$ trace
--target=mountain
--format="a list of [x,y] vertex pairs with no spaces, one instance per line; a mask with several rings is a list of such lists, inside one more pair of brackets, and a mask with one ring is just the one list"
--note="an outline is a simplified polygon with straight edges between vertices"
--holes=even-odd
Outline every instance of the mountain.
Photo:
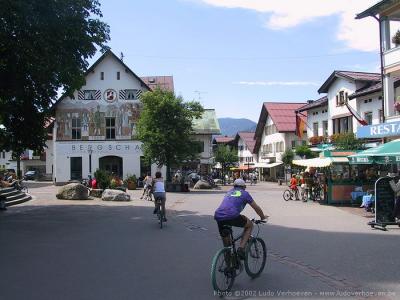
[[242,119],[228,118],[220,118],[218,119],[221,131],[221,135],[232,136],[233,136],[239,131],[255,131],[257,125],[258,124],[248,119],[240,118]]

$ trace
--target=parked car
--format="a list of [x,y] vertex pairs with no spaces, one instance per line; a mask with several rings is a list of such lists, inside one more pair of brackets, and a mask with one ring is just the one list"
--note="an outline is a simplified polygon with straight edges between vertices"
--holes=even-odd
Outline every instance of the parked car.
[[24,176],[24,180],[34,180],[38,179],[38,175],[39,176],[38,172],[33,170],[34,171],[27,171]]

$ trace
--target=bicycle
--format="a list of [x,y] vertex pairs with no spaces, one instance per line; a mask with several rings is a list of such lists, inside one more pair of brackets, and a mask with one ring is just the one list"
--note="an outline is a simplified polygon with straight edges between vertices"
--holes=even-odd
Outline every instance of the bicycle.
[[163,224],[165,216],[165,213],[163,209],[162,202],[162,198],[160,197],[158,197],[154,200],[156,201],[157,209],[157,217],[159,222],[160,228],[161,229],[163,228]]
[[251,235],[247,243],[245,250],[245,258],[243,264],[238,255],[236,246],[236,242],[241,239],[241,235],[235,238],[233,236],[233,231],[231,226],[224,226],[224,230],[228,230],[232,242],[230,246],[220,249],[213,258],[211,269],[211,279],[213,288],[216,293],[220,295],[229,292],[233,285],[236,276],[237,276],[242,272],[244,263],[244,268],[248,276],[255,278],[261,274],[266,264],[267,250],[265,243],[260,237],[258,237],[260,229],[259,226],[267,221],[263,220],[259,220],[251,219],[252,222],[257,225],[257,235]]
[[145,194],[144,192],[143,200],[152,201],[153,201],[152,198],[152,188],[150,187],[146,187]]
[[286,201],[292,200],[294,199],[299,200],[299,193],[301,198],[304,201],[305,192],[302,189],[301,191],[297,190],[297,198],[296,195],[296,191],[293,189],[289,188],[283,192],[283,199]]
[[310,198],[314,201],[319,201],[323,200],[324,196],[324,194],[323,189],[321,185],[317,185],[311,188],[311,193]]
[[17,190],[26,194],[27,192],[28,194],[28,188],[27,186],[23,184],[23,179],[19,180],[17,180],[14,186],[16,190]]

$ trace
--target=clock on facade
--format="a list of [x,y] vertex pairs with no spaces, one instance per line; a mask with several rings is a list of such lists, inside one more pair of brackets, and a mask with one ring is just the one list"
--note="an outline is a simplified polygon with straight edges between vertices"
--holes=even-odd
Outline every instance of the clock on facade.
[[111,89],[107,89],[104,93],[104,99],[108,102],[114,102],[117,98],[117,92],[115,90]]

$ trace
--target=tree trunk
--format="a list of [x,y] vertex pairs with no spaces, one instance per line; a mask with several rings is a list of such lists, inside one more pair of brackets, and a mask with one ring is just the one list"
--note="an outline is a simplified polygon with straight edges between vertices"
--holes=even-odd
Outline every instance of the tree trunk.
[[17,175],[16,173],[17,179],[19,179],[21,178],[20,161],[21,161],[20,158],[20,154],[18,154],[16,158],[17,164]]
[[167,179],[166,177],[167,182],[171,182],[171,175],[170,168],[171,170],[169,162],[167,162],[166,167],[166,175]]

